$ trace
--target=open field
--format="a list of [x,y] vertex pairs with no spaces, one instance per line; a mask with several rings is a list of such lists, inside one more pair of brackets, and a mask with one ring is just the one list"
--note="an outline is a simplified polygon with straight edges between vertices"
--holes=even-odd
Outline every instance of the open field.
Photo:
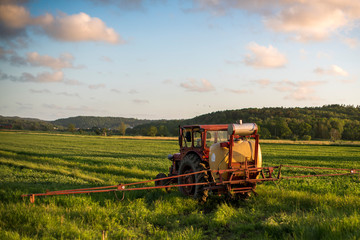
[[[69,196],[37,197],[35,204],[31,204],[28,198],[22,199],[21,194],[40,192],[44,191],[110,185],[152,179],[160,172],[168,172],[169,162],[166,157],[168,153],[174,153],[178,151],[177,141],[169,139],[128,139],[124,138],[70,135],[30,134],[23,132],[0,132],[0,239],[101,239],[103,235],[108,239],[351,239],[360,239],[360,178],[356,176],[313,178],[281,181],[278,185],[269,182],[257,186],[257,195],[245,201],[226,201],[226,198],[212,196],[206,204],[200,205],[195,200],[181,196],[175,188],[169,194],[162,190],[142,191],[126,193],[124,200],[119,201],[113,193]],[[360,147],[356,145],[336,146],[300,144],[286,144],[263,142],[262,149],[264,164],[269,166],[282,164],[360,169]],[[287,174],[305,174],[308,172],[298,170]]]

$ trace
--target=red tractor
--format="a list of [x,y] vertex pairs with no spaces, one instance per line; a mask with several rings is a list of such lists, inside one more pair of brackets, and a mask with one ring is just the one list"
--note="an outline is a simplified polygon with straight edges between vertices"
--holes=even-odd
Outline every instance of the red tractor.
[[[200,125],[191,125],[179,127],[179,140],[180,152],[167,157],[172,161],[168,177],[180,176],[177,178],[173,178],[155,182],[157,186],[173,184],[178,184],[180,192],[188,196],[205,201],[208,195],[209,190],[220,195],[225,192],[235,193],[239,193],[243,196],[247,196],[256,187],[256,182],[253,183],[238,181],[247,177],[251,179],[256,179],[261,169],[247,174],[243,172],[228,170],[231,169],[254,168],[261,168],[261,151],[258,143],[257,126],[255,123],[240,124]],[[167,177],[163,172],[156,176],[156,179]],[[197,174],[191,174],[195,172],[201,172]],[[220,182],[223,184],[215,184]]]

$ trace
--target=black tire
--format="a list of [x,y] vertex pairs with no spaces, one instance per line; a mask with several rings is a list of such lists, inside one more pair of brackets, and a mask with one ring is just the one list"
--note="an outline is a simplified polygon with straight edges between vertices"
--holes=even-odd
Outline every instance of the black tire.
[[[179,171],[179,175],[184,174],[201,171],[207,169],[204,163],[201,163],[201,159],[197,155],[193,154],[189,154],[182,159],[180,164]],[[208,196],[208,190],[204,190],[204,185],[197,185],[193,186],[185,186],[179,187],[180,192],[186,196],[190,196],[194,198],[204,202]],[[208,175],[206,172],[199,174],[181,177],[178,178],[178,184],[184,184],[199,183],[208,182]]]

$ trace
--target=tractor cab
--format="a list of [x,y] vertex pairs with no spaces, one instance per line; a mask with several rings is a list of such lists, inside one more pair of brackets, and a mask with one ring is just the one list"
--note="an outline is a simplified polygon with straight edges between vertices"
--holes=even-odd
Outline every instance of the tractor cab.
[[229,136],[227,132],[228,128],[228,124],[222,124],[220,125],[188,125],[179,127],[179,142],[180,152],[173,155],[169,155],[169,159],[173,161],[173,165],[170,171],[174,174],[177,174],[179,167],[180,161],[187,155],[191,154],[196,156],[208,166],[210,147],[212,145],[215,143],[229,141]]

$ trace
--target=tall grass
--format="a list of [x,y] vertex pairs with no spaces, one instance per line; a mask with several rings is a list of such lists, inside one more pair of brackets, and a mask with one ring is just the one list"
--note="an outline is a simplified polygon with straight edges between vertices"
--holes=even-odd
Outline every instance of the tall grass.
[[[37,197],[34,205],[19,196],[23,194],[53,190],[110,185],[152,179],[160,172],[167,173],[170,163],[166,158],[167,154],[178,152],[177,140],[166,140],[111,138],[92,136],[82,136],[39,134],[27,134],[27,132],[0,132],[0,239],[101,239],[104,235],[105,239],[360,239],[360,179],[356,176],[333,177],[285,180],[276,185],[269,182],[257,186],[257,195],[245,201],[228,200],[224,197],[212,196],[206,204],[198,204],[195,200],[182,196],[175,188],[168,193],[162,190],[140,191],[126,193],[124,200],[120,201],[122,194],[104,193],[71,196]],[[264,164],[270,166],[282,164],[350,168],[360,168],[360,146],[295,145],[271,143],[263,143],[262,148]],[[309,170],[297,169],[283,173],[286,175],[305,174]]]

